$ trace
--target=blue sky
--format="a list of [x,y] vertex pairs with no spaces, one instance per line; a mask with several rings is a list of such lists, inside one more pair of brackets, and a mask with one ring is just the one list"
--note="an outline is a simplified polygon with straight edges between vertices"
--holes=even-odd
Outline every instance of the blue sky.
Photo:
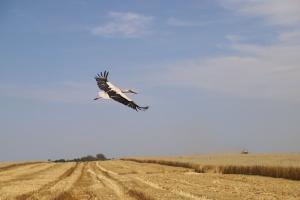
[[[293,0],[257,0],[245,1],[241,0],[165,1],[98,1],[94,0],[34,1],[7,1],[0,2],[0,160],[26,160],[68,158],[101,152],[111,157],[138,155],[170,155],[238,151],[245,147],[254,152],[299,152],[300,87],[300,3]],[[110,70],[110,81],[118,86],[136,89],[140,94],[131,97],[139,104],[151,106],[148,111],[137,113],[122,105],[114,102],[92,101],[98,91],[94,78],[95,74],[105,70]]]

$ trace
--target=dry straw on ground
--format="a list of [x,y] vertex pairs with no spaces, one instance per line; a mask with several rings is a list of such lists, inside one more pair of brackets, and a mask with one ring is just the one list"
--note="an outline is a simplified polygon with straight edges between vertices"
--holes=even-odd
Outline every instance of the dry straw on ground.
[[[0,171],[0,199],[6,200],[11,199],[73,200],[104,199],[148,200],[156,199],[167,200],[201,200],[224,199],[232,200],[247,199],[284,199],[297,200],[300,195],[300,181],[295,181],[258,176],[250,176],[216,173],[196,173],[195,169],[201,172],[214,172],[216,165],[209,165],[200,167],[195,163],[167,161],[161,164],[144,163],[120,160],[109,160],[111,161],[91,162],[81,162],[53,163],[49,162],[39,163],[32,163],[16,165],[9,168],[5,168]],[[238,170],[228,167],[221,170],[229,169]],[[174,165],[175,167],[167,165]]]

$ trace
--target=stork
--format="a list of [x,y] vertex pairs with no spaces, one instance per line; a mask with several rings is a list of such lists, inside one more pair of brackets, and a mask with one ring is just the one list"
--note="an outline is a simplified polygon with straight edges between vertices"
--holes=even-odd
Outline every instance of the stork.
[[104,99],[108,99],[106,100],[112,99],[129,107],[137,111],[140,110],[146,111],[149,107],[147,106],[143,107],[136,104],[135,102],[125,95],[125,93],[131,93],[136,94],[138,93],[130,89],[121,89],[115,86],[111,83],[108,80],[108,76],[109,72],[108,71],[104,71],[104,73],[97,74],[97,76],[95,76],[95,79],[99,88],[104,91],[98,92],[98,96],[93,100]]

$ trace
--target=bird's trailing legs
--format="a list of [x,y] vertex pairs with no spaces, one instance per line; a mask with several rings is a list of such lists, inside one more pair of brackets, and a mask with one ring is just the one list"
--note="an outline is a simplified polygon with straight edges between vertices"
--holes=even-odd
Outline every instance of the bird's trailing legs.
[[122,89],[121,91],[124,93],[129,93],[138,94],[138,93],[130,89]]

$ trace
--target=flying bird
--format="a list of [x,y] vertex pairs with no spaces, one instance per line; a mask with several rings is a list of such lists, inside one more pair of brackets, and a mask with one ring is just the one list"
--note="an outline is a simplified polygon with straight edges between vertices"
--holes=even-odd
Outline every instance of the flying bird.
[[143,107],[136,104],[135,102],[125,95],[125,93],[131,93],[136,94],[138,93],[130,89],[121,89],[115,86],[111,83],[108,80],[108,76],[109,72],[108,71],[104,71],[104,73],[97,74],[95,77],[98,87],[104,91],[98,92],[98,96],[93,100],[104,99],[112,99],[129,107],[137,111],[140,110],[146,111],[149,107],[147,106]]

